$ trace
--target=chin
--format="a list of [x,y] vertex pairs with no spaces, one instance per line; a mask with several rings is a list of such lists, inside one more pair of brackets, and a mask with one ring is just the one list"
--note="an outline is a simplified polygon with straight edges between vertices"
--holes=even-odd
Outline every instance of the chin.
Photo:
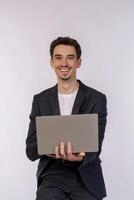
[[70,77],[60,77],[60,79],[66,81],[72,78]]

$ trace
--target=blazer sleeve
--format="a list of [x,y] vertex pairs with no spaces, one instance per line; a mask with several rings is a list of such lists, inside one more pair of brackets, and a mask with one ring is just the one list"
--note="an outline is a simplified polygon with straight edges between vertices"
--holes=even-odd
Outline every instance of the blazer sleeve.
[[30,116],[29,115],[30,121],[29,125],[28,134],[26,140],[26,154],[28,158],[32,161],[34,161],[42,157],[44,157],[44,155],[42,156],[43,155],[38,155],[37,147],[37,143],[36,128],[35,120],[36,116],[40,116],[40,112],[37,100],[36,99],[36,94],[33,99],[32,108]]
[[81,166],[79,167],[84,166],[89,163],[92,162],[98,158],[99,158],[99,156],[101,152],[102,147],[102,143],[104,138],[105,129],[107,120],[107,103],[106,96],[103,94],[98,100],[94,107],[93,112],[93,113],[97,113],[98,115],[98,123],[99,139],[99,150],[98,152],[94,152],[86,153],[86,156],[85,156],[83,161],[81,165],[79,165]]

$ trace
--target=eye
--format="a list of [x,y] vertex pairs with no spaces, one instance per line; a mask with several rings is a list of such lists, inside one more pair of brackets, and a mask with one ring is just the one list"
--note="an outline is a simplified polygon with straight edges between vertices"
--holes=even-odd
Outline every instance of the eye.
[[61,57],[59,56],[54,57],[57,59],[55,60],[61,60]]
[[69,56],[68,59],[70,60],[74,60],[76,58],[73,56]]

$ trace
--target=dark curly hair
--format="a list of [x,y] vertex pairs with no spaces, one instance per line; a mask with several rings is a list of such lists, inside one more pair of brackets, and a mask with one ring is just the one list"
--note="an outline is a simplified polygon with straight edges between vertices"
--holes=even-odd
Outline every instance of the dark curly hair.
[[50,55],[52,59],[53,57],[54,48],[58,45],[69,45],[74,47],[76,51],[77,57],[78,60],[81,56],[81,52],[82,54],[81,48],[78,42],[76,42],[78,41],[74,39],[69,37],[59,37],[53,41],[52,42],[50,46]]

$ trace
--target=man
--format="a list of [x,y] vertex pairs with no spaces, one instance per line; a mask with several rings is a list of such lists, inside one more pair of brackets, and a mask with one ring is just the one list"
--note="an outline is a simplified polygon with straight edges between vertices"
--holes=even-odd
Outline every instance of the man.
[[[101,169],[99,156],[101,152],[102,143],[106,124],[107,109],[106,108],[106,99],[105,95],[85,85],[79,80],[77,80],[77,70],[81,64],[81,47],[77,41],[68,37],[59,37],[51,43],[50,49],[51,61],[50,59],[51,65],[55,72],[57,77],[57,84],[53,87],[46,90],[34,96],[30,118],[30,122],[28,134],[26,141],[26,152],[29,159],[33,161],[39,159],[39,162],[37,174],[38,183],[37,196],[36,200],[66,200],[66,198],[74,200],[102,200],[106,195],[105,186]],[[97,113],[99,117],[99,152],[87,153],[81,152],[77,154],[72,154],[72,144],[68,141],[66,150],[64,147],[64,141],[55,147],[55,155],[46,155],[40,156],[37,152],[37,144],[35,120],[35,116],[56,115],[85,114],[89,113]]]

